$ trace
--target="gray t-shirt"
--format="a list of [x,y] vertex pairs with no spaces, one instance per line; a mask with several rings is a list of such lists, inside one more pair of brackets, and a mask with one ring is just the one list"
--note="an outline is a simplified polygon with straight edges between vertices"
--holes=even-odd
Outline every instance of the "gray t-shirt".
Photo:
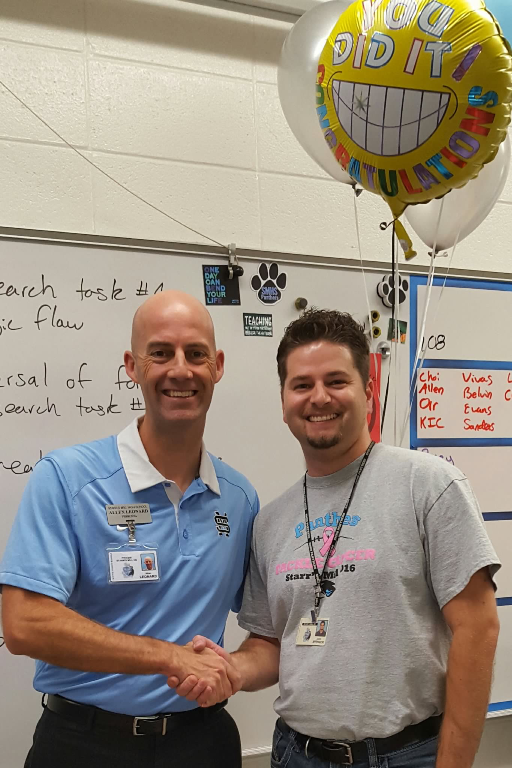
[[[274,709],[293,729],[316,738],[356,740],[385,737],[443,711],[445,678],[450,634],[440,609],[463,589],[477,570],[489,565],[492,576],[501,565],[487,536],[478,504],[464,474],[437,457],[379,444],[375,446],[362,475],[330,563],[328,577],[336,587],[333,595],[323,599],[319,617],[329,619],[325,645],[317,647],[296,646],[300,619],[310,617],[314,602],[314,586],[305,527],[302,479],[260,512],[254,526],[252,555],[238,624],[248,631],[281,640],[280,691]],[[321,572],[329,539],[348,498],[361,459],[332,475],[307,479],[309,509],[314,549]]]

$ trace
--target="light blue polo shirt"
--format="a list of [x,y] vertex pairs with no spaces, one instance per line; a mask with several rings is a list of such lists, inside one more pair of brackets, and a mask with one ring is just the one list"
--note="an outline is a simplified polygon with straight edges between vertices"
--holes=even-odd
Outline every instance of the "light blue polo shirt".
[[[199,474],[183,495],[173,481],[167,480],[149,463],[135,421],[119,435],[55,451],[43,458],[35,467],[25,491],[0,567],[0,582],[52,597],[88,618],[125,633],[156,638],[183,645],[200,633],[222,644],[226,619],[230,609],[239,612],[245,575],[248,564],[253,520],[259,508],[257,493],[245,477],[203,449]],[[192,709],[196,706],[168,688],[165,676],[105,674],[74,671],[37,661],[34,689],[120,713],[143,715]],[[160,581],[109,584],[107,546],[128,543],[128,532],[107,524],[106,505],[148,503],[153,522],[136,526],[137,542],[156,544]],[[227,522],[219,525],[218,516],[227,517]]]

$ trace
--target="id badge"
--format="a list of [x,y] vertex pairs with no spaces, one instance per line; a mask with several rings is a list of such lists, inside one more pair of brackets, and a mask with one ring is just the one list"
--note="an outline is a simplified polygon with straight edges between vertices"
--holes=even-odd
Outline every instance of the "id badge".
[[108,580],[110,584],[147,583],[160,581],[158,555],[158,545],[137,543],[136,545],[126,545],[113,544],[107,547],[108,569]]
[[319,618],[313,622],[310,617],[300,620],[296,641],[296,646],[323,646],[326,642],[329,624],[329,618]]

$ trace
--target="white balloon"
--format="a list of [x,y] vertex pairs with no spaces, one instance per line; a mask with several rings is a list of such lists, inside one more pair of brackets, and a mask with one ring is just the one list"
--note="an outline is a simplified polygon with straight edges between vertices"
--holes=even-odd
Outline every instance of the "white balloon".
[[[441,199],[435,199],[425,204],[420,204],[407,207],[405,214],[407,219],[416,233],[427,246],[439,250],[449,249],[472,233],[486,218],[498,200],[506,182],[509,170],[511,155],[511,144],[508,136],[500,146],[496,156],[491,162],[486,164],[475,179],[470,180],[464,187],[452,190]],[[440,220],[438,224],[441,207],[443,205]]]
[[337,161],[324,138],[317,115],[315,87],[317,79],[318,61],[328,37],[339,17],[351,4],[352,0],[332,0],[320,4],[307,12],[295,23],[284,42],[278,69],[278,89],[282,110],[292,131],[299,142],[311,158],[332,177],[344,183],[353,185],[354,182]]

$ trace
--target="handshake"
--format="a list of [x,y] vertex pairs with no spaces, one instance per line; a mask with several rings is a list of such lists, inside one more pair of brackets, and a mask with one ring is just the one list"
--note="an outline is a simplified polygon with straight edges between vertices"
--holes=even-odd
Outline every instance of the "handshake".
[[225,700],[239,691],[243,685],[240,673],[236,667],[233,658],[229,653],[212,641],[198,634],[193,640],[185,646],[176,646],[177,655],[175,665],[176,673],[168,678],[169,687],[174,688],[179,695],[190,701],[196,701],[200,707],[208,707]]

